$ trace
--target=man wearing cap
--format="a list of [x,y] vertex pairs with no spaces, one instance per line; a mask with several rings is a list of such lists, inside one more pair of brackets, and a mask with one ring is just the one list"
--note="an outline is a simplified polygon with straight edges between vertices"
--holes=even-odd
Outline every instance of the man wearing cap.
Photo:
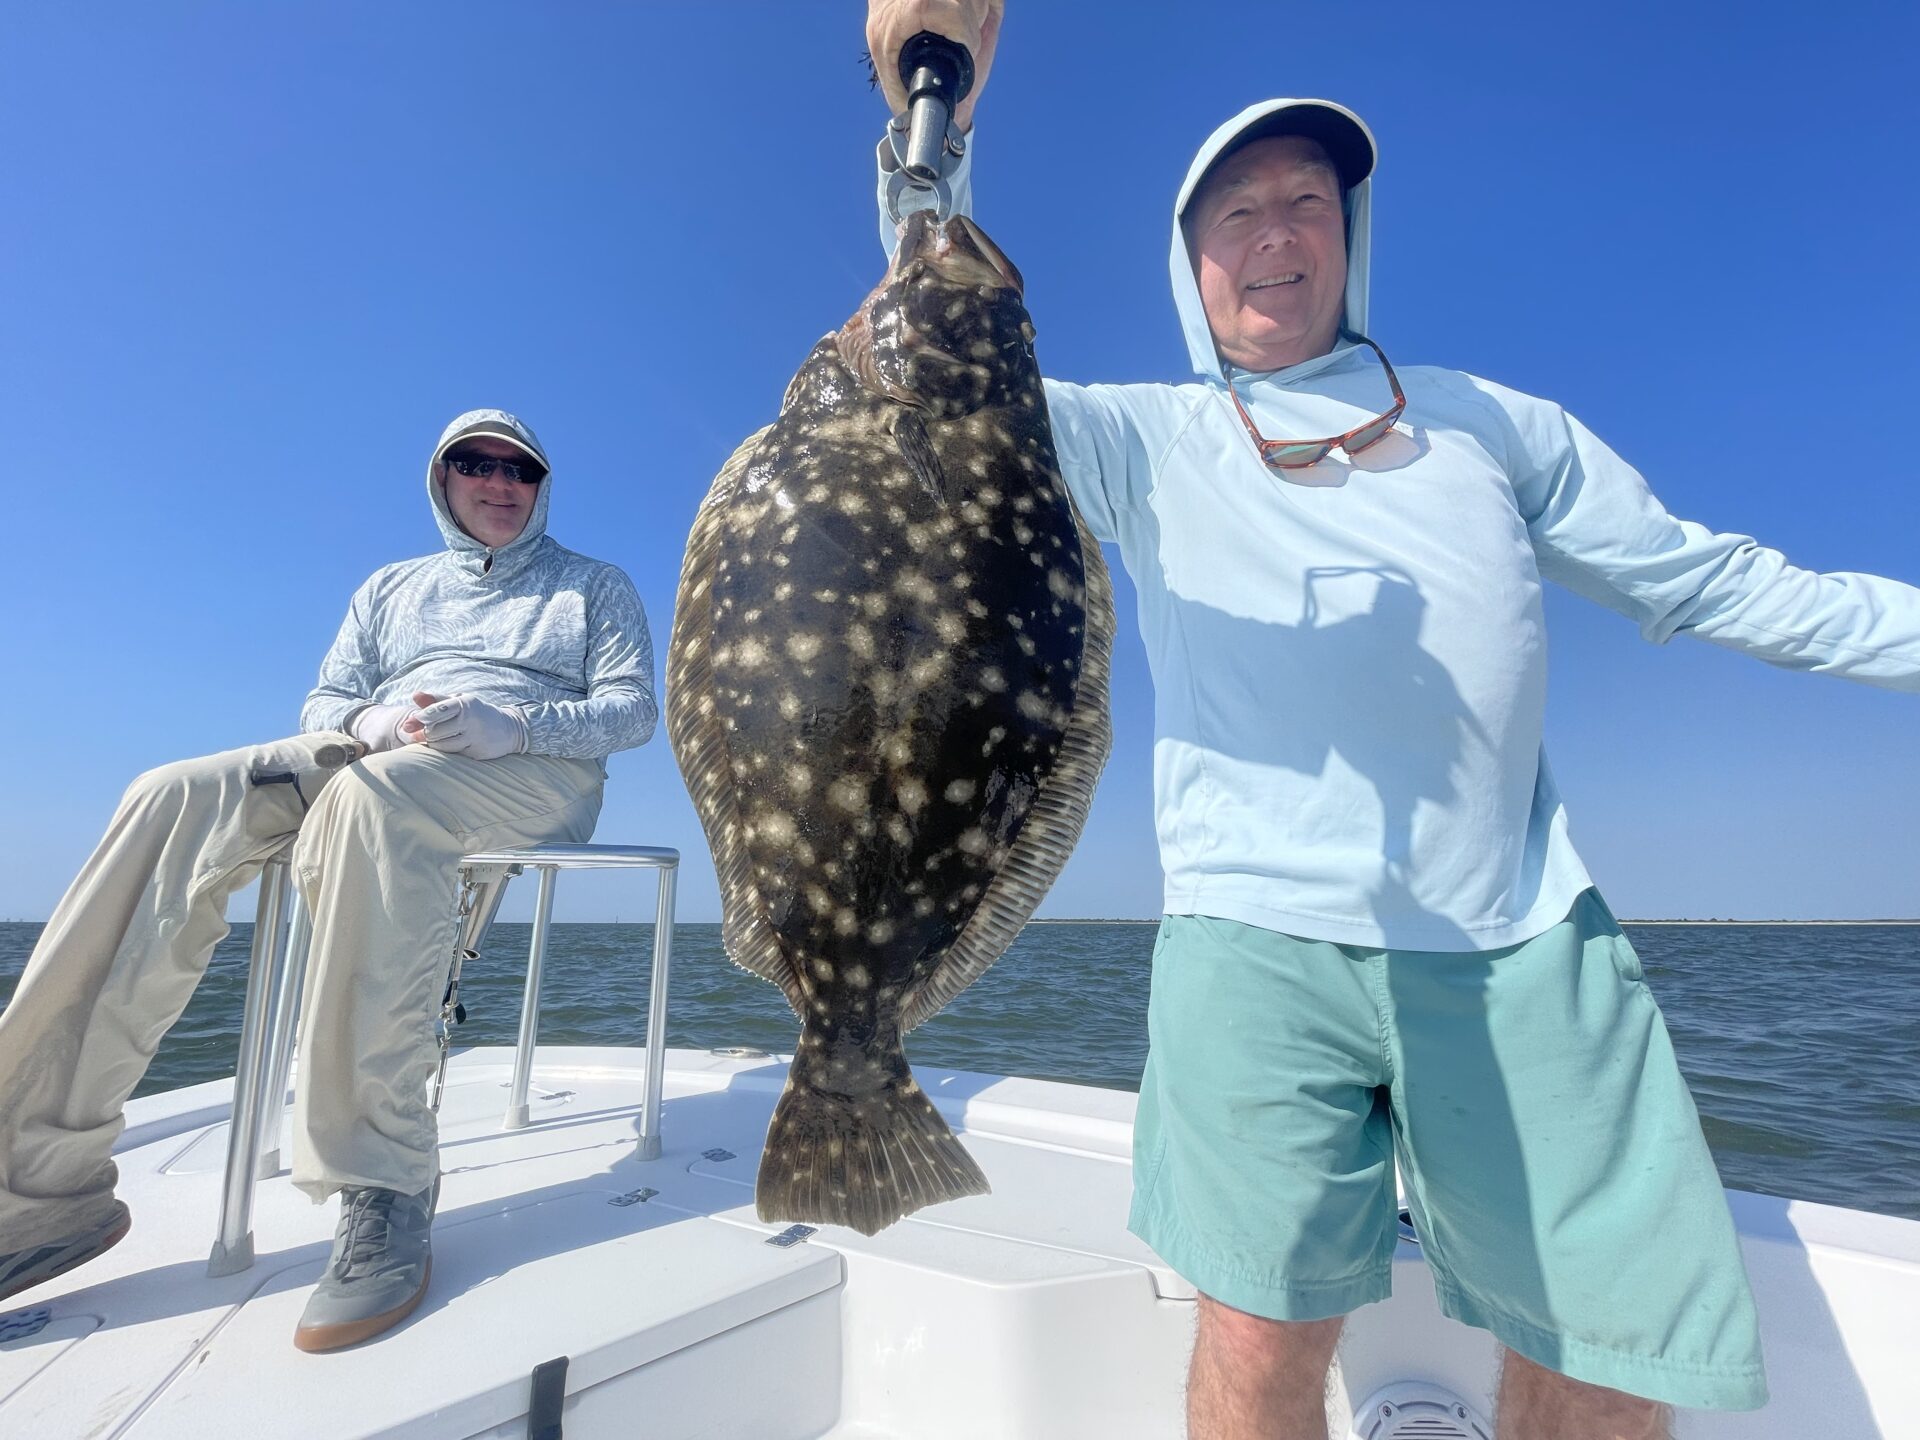
[[[1541,749],[1546,688],[1542,577],[1628,615],[1656,642],[1686,632],[1784,666],[1920,691],[1920,590],[1866,575],[1807,573],[1750,540],[1671,518],[1632,469],[1556,405],[1436,366],[1395,369],[1366,335],[1372,136],[1353,113],[1323,101],[1255,104],[1207,137],[1178,192],[1171,231],[1170,279],[1197,381],[1183,385],[1046,385],[1064,482],[1094,533],[1119,547],[1134,584],[1155,687],[1155,810],[1166,885],[1137,1123],[1131,1227],[1202,1294],[1187,1406],[1194,1437],[1324,1437],[1324,1381],[1344,1314],[1387,1295],[1396,1236],[1395,1165],[1444,1311],[1493,1333],[1506,1349],[1498,1400],[1503,1440],[1665,1435],[1667,1405],[1755,1409],[1767,1398],[1754,1310],[1717,1175],[1641,968],[1570,843],[1564,809]],[[911,35],[928,28],[969,46],[977,77],[955,120],[968,128],[994,56],[1001,0],[870,0],[868,44],[893,110],[904,106],[896,57]],[[971,142],[951,182],[957,209],[970,209]]]
[[[132,1217],[113,1193],[123,1106],[226,933],[226,901],[294,837],[293,872],[313,922],[296,1094],[293,1182],[316,1200],[343,1193],[333,1254],[294,1336],[300,1349],[329,1351],[396,1325],[425,1295],[438,1176],[436,1124],[426,1093],[436,1061],[434,1022],[455,944],[458,860],[471,851],[592,837],[610,753],[645,743],[656,721],[649,628],[631,581],[617,567],[569,551],[546,534],[550,463],[529,426],[501,410],[461,414],[444,430],[428,464],[427,493],[446,548],[380,569],[357,590],[292,738],[164,766],[134,780],[102,841],[53,914],[0,1022],[0,1300],[97,1256],[127,1233]],[[360,757],[340,768],[321,763],[343,749]]]

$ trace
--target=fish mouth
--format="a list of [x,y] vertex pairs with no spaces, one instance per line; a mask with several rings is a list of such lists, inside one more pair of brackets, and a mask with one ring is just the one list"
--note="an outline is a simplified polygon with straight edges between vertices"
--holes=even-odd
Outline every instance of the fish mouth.
[[994,268],[1007,286],[1024,296],[1024,281],[1017,267],[970,217],[958,216],[947,227],[950,239],[955,221],[978,251]]
[[1008,287],[1024,295],[1024,278],[1006,255],[969,216],[956,215],[943,222],[926,210],[910,215],[896,251],[892,273],[901,275],[910,264],[920,260],[951,283]]

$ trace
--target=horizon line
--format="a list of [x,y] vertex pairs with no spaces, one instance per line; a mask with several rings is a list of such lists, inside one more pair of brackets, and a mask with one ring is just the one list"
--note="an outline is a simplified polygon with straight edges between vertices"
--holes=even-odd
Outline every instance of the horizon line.
[[[1617,917],[1620,925],[1756,926],[1920,926],[1920,916],[1895,917],[1825,918],[1821,919],[1706,917]],[[1137,925],[1158,924],[1163,917],[1157,915],[1148,917],[1034,917],[1024,923],[1030,925],[1065,924],[1120,924]],[[551,925],[652,925],[652,920],[627,920],[617,914],[610,919],[552,920]],[[17,925],[47,924],[47,919],[0,918],[0,924]],[[720,919],[698,919],[676,918],[675,925],[720,924]],[[229,926],[254,923],[249,917],[230,921]],[[502,920],[503,924],[528,924],[529,920]]]

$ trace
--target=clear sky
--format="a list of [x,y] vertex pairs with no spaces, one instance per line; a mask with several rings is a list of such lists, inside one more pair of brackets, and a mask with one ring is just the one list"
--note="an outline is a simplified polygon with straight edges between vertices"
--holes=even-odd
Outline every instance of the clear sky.
[[[713,474],[738,439],[771,417],[791,371],[879,277],[870,166],[885,107],[866,88],[857,2],[164,4],[9,6],[0,28],[0,427],[11,476],[0,654],[0,918],[44,919],[138,769],[287,733],[354,586],[380,564],[437,547],[421,477],[441,424],[472,405],[510,408],[535,426],[555,459],[552,534],[633,574],[663,653],[684,537]],[[1043,366],[1069,380],[1180,379],[1186,364],[1164,275],[1171,197],[1194,147],[1221,118],[1268,94],[1324,95],[1356,107],[1378,134],[1372,330],[1396,362],[1453,365],[1562,402],[1641,469],[1676,514],[1758,537],[1803,565],[1920,580],[1920,495],[1912,453],[1916,358],[1920,11],[1894,3],[1803,6],[1187,4],[1014,0],[978,120],[977,213],[1025,274]],[[1549,745],[1580,849],[1620,914],[1821,917],[1919,914],[1920,698],[1780,671],[1688,639],[1653,648],[1621,617],[1554,593]],[[1123,579],[1113,754],[1086,837],[1042,914],[1148,916],[1159,902],[1150,810],[1151,696]],[[664,737],[614,759],[600,838],[680,846],[684,918],[717,918],[714,877]],[[650,915],[632,884],[597,875],[562,884],[561,919]]]

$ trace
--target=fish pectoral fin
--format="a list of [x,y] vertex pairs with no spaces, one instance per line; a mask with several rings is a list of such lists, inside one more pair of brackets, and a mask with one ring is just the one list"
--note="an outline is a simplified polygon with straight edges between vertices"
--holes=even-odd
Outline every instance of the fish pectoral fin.
[[949,486],[948,478],[921,415],[914,409],[901,408],[894,411],[890,426],[903,461],[914,478],[929,495],[943,506],[951,506],[955,500]]

